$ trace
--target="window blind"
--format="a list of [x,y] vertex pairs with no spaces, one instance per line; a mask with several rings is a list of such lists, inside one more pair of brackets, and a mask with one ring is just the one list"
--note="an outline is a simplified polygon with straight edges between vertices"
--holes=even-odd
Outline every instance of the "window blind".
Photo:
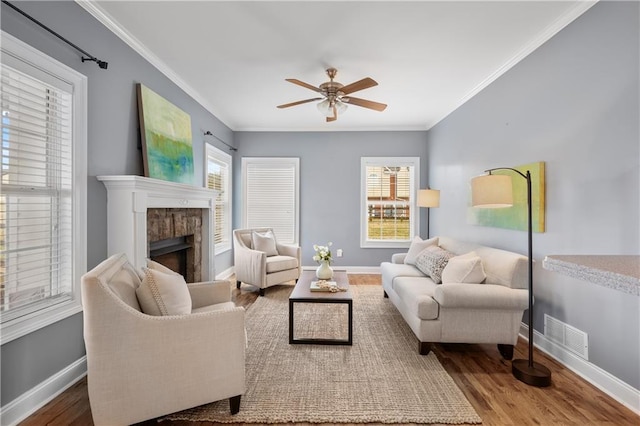
[[245,227],[252,228],[269,227],[274,229],[277,240],[283,243],[296,244],[298,240],[298,169],[299,159],[295,158],[272,159],[263,158],[243,159],[245,190],[244,207]]
[[207,187],[214,190],[218,191],[215,208],[215,225],[214,242],[216,246],[216,251],[220,250],[224,247],[230,246],[231,215],[230,206],[230,196],[229,192],[230,186],[230,161],[225,161],[217,157],[211,147],[207,146]]
[[3,63],[1,72],[2,132],[2,174],[0,202],[0,275],[2,279],[0,291],[0,307],[3,323],[73,298],[73,214],[72,119],[72,87],[61,81],[51,84]]

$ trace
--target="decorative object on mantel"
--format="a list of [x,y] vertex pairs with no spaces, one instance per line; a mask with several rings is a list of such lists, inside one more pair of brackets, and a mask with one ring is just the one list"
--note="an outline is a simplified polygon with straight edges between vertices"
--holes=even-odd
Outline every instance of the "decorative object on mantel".
[[429,231],[430,227],[429,222],[429,208],[435,208],[439,207],[440,203],[440,191],[432,189],[418,190],[417,203],[418,207],[423,207],[427,208],[427,240],[429,237]]
[[[513,202],[508,208],[492,209],[479,209],[469,208],[468,213],[468,223],[475,225],[513,229],[525,231],[528,229],[528,219],[527,188],[524,182],[517,180],[512,183],[512,196]],[[529,170],[531,177],[531,192],[532,232],[545,233],[545,162],[536,162],[508,169],[517,171],[524,176],[525,172]],[[493,175],[507,175],[511,172],[499,169]]]
[[138,107],[142,145],[144,173],[146,177],[194,185],[194,172],[191,123],[189,115],[165,99],[142,84],[137,84]]
[[[527,215],[528,229],[528,339],[528,360],[518,359],[512,361],[512,374],[519,380],[532,386],[543,387],[551,385],[551,371],[544,365],[534,362],[533,357],[533,270],[532,237],[532,179],[530,170],[522,171],[512,168],[501,168],[485,170],[488,174],[473,178],[471,182],[472,194],[472,206],[486,208],[505,208],[513,205],[513,194],[512,177],[504,174],[492,174],[497,170],[514,172],[526,180]],[[533,165],[541,165],[543,171],[544,163],[540,162]]]
[[328,242],[327,246],[314,245],[315,254],[312,259],[320,264],[316,271],[316,276],[321,280],[330,280],[333,276],[333,270],[330,266],[332,259],[332,255],[329,247],[332,245],[332,242]]
[[547,255],[543,262],[543,267],[548,270],[563,274],[574,278],[587,281],[627,293],[636,296],[640,296],[640,255]]

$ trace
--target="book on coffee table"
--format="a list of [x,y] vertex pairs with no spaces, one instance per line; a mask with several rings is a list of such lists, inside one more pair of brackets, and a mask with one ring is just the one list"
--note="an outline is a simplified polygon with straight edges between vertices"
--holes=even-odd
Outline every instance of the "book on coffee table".
[[312,281],[310,285],[310,291],[315,292],[331,292],[332,288],[337,290],[338,286],[336,281],[324,281],[322,286],[320,286],[318,281]]

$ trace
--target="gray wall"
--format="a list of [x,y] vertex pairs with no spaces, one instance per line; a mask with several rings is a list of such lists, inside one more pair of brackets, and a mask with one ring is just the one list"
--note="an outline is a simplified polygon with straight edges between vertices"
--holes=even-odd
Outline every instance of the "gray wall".
[[[360,158],[367,156],[420,156],[421,188],[426,187],[426,132],[236,132],[235,138],[238,149],[234,166],[234,227],[242,227],[241,157],[300,157],[300,242],[303,266],[314,266],[312,244],[325,244],[331,240],[334,249],[343,248],[344,254],[343,258],[335,258],[334,266],[367,266],[378,267],[380,262],[389,260],[392,253],[406,251],[406,249],[360,249]],[[421,209],[421,234],[426,235],[425,209]]]
[[[92,62],[82,63],[76,51],[3,4],[1,11],[1,26],[3,30],[51,56],[88,77],[88,211],[87,228],[88,250],[87,256],[89,269],[107,257],[106,191],[102,183],[96,180],[95,175],[142,175],[142,158],[140,149],[135,84],[141,82],[191,115],[196,176],[202,176],[204,143],[209,143],[223,150],[228,150],[211,136],[203,136],[205,129],[229,143],[233,144],[233,132],[203,108],[139,55],[74,2],[48,2],[15,2],[18,7],[98,58],[109,62],[108,70],[101,70]],[[1,406],[6,404],[80,358],[85,354],[82,333],[82,315],[78,314],[50,326],[1,346]],[[232,265],[229,251],[216,260],[217,271],[222,271]]]
[[544,312],[589,333],[589,361],[640,390],[639,298],[583,281],[576,280],[541,269],[542,259],[549,254],[639,254],[639,160],[640,156],[639,113],[639,6],[637,2],[600,2],[504,75],[428,132],[429,179],[432,187],[441,189],[441,208],[432,210],[432,235],[447,235],[497,246],[526,254],[527,247],[526,232],[468,225],[466,221],[470,179],[487,168],[519,165],[537,161],[546,161],[547,229],[545,233],[534,234],[535,280],[535,329],[542,332]]

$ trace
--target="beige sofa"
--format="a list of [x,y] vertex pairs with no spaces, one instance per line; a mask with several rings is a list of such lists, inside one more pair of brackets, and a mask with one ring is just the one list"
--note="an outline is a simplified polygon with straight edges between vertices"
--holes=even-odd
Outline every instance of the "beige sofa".
[[229,397],[231,414],[238,413],[241,395],[245,393],[245,351],[244,308],[235,306],[231,300],[231,289],[228,281],[188,284],[188,292],[191,298],[191,312],[183,315],[152,316],[143,313],[135,291],[141,286],[141,272],[134,269],[124,254],[115,254],[82,276],[82,297],[84,312],[84,337],[87,355],[88,390],[93,420],[96,425],[127,425]]
[[513,358],[513,348],[516,343],[524,310],[528,308],[528,262],[526,257],[519,254],[439,236],[437,244],[443,249],[457,256],[474,251],[480,258],[486,278],[482,283],[476,284],[452,282],[437,284],[414,265],[404,263],[406,253],[392,255],[392,262],[381,263],[382,284],[385,294],[396,307],[419,340],[419,350],[421,354],[428,354],[433,342],[454,343],[495,343],[505,359]]

